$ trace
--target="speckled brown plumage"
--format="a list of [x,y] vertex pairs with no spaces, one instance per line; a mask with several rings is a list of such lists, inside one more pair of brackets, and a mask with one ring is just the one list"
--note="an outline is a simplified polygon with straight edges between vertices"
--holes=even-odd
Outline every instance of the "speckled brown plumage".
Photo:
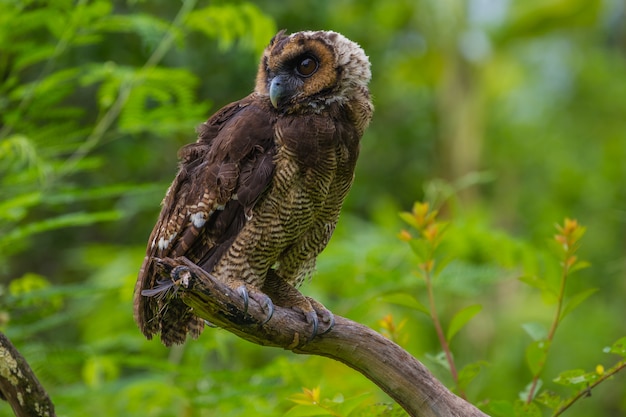
[[259,67],[255,91],[241,100],[226,106],[198,128],[198,141],[181,148],[179,171],[164,199],[160,217],[150,237],[146,254],[135,289],[135,319],[145,336],[149,338],[160,331],[163,344],[183,343],[187,334],[197,338],[204,325],[184,303],[166,293],[155,296],[142,295],[154,290],[160,277],[155,258],[185,256],[233,288],[243,285],[251,291],[267,292],[275,303],[296,308],[306,313],[315,310],[306,298],[290,288],[299,286],[314,268],[316,257],[326,245],[335,227],[343,201],[352,183],[361,137],[370,120],[373,109],[367,87],[370,77],[369,61],[359,46],[336,32],[301,32],[290,35],[280,31],[266,48]]

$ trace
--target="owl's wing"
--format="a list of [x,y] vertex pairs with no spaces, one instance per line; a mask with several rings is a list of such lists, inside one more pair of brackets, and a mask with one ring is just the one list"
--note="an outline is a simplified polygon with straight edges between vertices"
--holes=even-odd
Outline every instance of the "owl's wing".
[[187,331],[196,337],[202,329],[202,322],[190,313],[190,309],[177,299],[165,297],[145,297],[142,292],[154,295],[157,291],[159,275],[155,264],[155,258],[185,256],[209,272],[243,226],[254,204],[266,189],[272,178],[274,167],[273,157],[275,153],[272,124],[267,106],[251,95],[220,110],[198,129],[199,137],[197,142],[183,147],[179,156],[181,160],[179,170],[163,201],[162,211],[149,239],[146,256],[140,271],[134,294],[134,311],[135,319],[143,333],[149,338],[160,330],[163,342],[167,345],[184,342]]

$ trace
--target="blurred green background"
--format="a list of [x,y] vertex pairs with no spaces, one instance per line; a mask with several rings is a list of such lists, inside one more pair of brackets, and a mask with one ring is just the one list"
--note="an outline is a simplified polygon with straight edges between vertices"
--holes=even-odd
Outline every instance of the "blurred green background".
[[[601,351],[626,333],[626,2],[618,0],[404,0],[392,1],[350,0],[258,1],[22,1],[0,0],[0,327],[28,359],[63,416],[200,416],[283,415],[295,405],[288,397],[319,385],[323,399],[357,399],[359,415],[392,415],[382,404],[391,400],[357,372],[333,361],[252,345],[218,329],[206,329],[200,339],[172,349],[144,340],[132,320],[132,289],[162,197],[176,171],[176,149],[195,139],[194,127],[224,105],[252,91],[259,55],[276,30],[334,29],[360,44],[371,58],[373,76],[371,90],[377,110],[363,141],[356,177],[334,238],[320,257],[315,278],[302,289],[337,313],[382,331],[387,314],[399,328],[397,340],[447,384],[450,376],[437,359],[440,349],[428,316],[385,301],[385,293],[405,292],[424,300],[424,286],[414,274],[416,260],[397,234],[404,227],[397,213],[409,210],[415,200],[427,200],[441,207],[442,217],[450,221],[445,248],[452,261],[437,280],[437,300],[445,323],[462,306],[482,303],[483,309],[451,343],[458,364],[487,361],[467,391],[470,401],[484,405],[494,400],[515,400],[531,379],[523,352],[532,339],[524,328],[548,327],[555,307],[516,278],[555,272],[547,243],[564,217],[575,218],[588,229],[579,255],[593,264],[570,279],[571,293],[594,286],[600,291],[567,318],[558,331],[544,375],[542,387],[566,395],[567,390],[551,381],[563,370],[611,365],[619,359]],[[626,415],[626,377],[620,373],[566,413],[570,416]],[[13,415],[7,403],[0,403],[0,417]]]

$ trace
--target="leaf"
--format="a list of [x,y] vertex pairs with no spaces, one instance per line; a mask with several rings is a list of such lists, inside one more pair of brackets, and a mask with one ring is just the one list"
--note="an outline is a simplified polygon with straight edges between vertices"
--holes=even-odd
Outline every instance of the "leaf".
[[420,263],[428,261],[430,259],[431,247],[430,243],[423,239],[413,239],[408,242],[413,252],[418,258]]
[[521,400],[517,400],[514,405],[515,417],[542,417],[542,413],[539,407],[536,403],[532,402],[528,404],[526,402]]
[[596,372],[588,373],[581,369],[576,369],[572,370],[565,371],[559,374],[557,378],[554,379],[554,382],[565,386],[571,386],[578,387],[589,384],[594,381],[598,378],[598,374]]
[[488,363],[484,361],[479,361],[472,363],[468,364],[461,369],[458,373],[458,380],[457,384],[459,389],[465,391],[466,389],[476,376],[479,374],[482,367],[488,365]]
[[534,341],[542,340],[547,338],[548,332],[544,325],[534,322],[529,322],[521,325],[521,326],[531,338]]
[[419,226],[413,214],[409,212],[402,212],[400,213],[399,214],[400,218],[404,221],[409,225],[419,230]]
[[489,401],[488,408],[489,414],[495,417],[515,417],[515,412],[514,405],[510,401],[504,400],[498,400],[494,401]]
[[28,211],[27,209],[40,203],[42,198],[42,193],[38,191],[25,194],[21,194],[6,200],[0,203],[0,220],[9,220],[15,222],[19,221],[26,215]]
[[544,390],[536,397],[536,401],[540,404],[544,405],[552,410],[556,410],[559,407],[563,400],[559,395],[554,392]]
[[580,270],[585,269],[591,266],[591,263],[587,261],[579,261],[569,268],[568,273],[571,274],[575,272]]
[[584,301],[593,294],[599,290],[596,288],[589,288],[589,289],[582,291],[571,297],[568,300],[560,315],[559,320],[562,320],[571,312]]
[[522,282],[532,287],[539,289],[543,291],[548,289],[548,286],[546,281],[536,276],[522,276],[517,279]]
[[37,222],[31,223],[25,226],[13,230],[0,238],[0,248],[7,247],[15,242],[35,234],[43,232],[67,227],[71,227],[89,225],[94,223],[118,220],[122,216],[121,212],[114,210],[101,212],[89,213],[80,212],[67,214]]
[[472,318],[482,310],[482,305],[476,304],[467,307],[457,312],[453,317],[448,328],[446,338],[448,342],[469,322]]
[[544,367],[546,359],[550,344],[550,342],[546,340],[539,340],[531,343],[526,349],[526,360],[530,370],[533,376],[538,375]]
[[385,302],[409,308],[423,313],[430,317],[430,312],[426,306],[425,306],[414,297],[412,295],[405,293],[398,292],[394,293],[390,293],[379,297],[380,300]]
[[612,345],[609,351],[611,353],[617,354],[625,358],[626,358],[626,337],[622,337]]

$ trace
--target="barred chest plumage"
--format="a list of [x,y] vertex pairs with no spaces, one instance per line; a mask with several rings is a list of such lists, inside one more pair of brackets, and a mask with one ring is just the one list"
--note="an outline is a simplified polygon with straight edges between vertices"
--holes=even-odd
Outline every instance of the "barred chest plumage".
[[[237,277],[254,286],[260,286],[269,268],[275,267],[277,274],[294,286],[299,286],[314,269],[316,257],[325,247],[334,231],[343,202],[352,183],[354,168],[359,146],[358,137],[352,126],[348,124],[343,129],[336,129],[340,121],[331,119],[330,114],[343,114],[338,111],[322,115],[315,114],[286,116],[279,120],[274,127],[276,148],[274,175],[266,194],[260,199],[238,237],[217,264],[213,272],[217,276],[224,278]],[[241,271],[246,271],[242,277]]]

